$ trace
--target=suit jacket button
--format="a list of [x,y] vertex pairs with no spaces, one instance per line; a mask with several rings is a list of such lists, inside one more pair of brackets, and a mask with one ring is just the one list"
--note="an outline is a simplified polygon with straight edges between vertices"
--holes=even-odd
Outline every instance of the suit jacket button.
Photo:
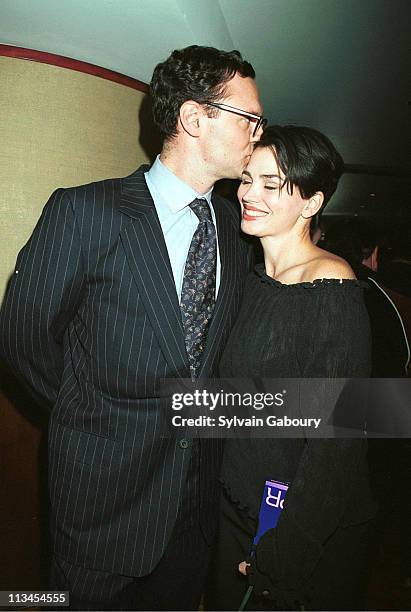
[[181,449],[187,449],[189,446],[189,442],[188,440],[183,438],[184,439],[179,440],[179,445]]

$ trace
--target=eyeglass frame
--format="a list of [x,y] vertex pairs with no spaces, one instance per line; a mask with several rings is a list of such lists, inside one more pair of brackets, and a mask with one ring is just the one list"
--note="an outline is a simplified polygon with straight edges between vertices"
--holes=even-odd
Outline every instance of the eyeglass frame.
[[263,130],[269,121],[261,115],[257,115],[229,105],[221,103],[207,102],[203,104],[214,107],[218,109],[236,114],[250,119],[251,120],[256,120],[256,124],[252,134],[253,138],[261,126]]

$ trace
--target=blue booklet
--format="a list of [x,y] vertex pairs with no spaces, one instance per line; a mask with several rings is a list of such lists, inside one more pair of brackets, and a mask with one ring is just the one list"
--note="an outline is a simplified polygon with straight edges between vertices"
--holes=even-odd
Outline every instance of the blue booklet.
[[265,485],[260,507],[259,516],[258,529],[253,541],[253,549],[255,547],[264,533],[270,529],[276,527],[278,521],[281,513],[284,507],[284,502],[287,490],[288,490],[288,484],[279,481],[271,480],[265,481]]

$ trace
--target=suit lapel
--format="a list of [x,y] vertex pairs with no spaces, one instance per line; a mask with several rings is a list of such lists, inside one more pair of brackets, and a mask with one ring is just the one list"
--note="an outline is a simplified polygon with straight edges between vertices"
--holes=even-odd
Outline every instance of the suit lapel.
[[176,374],[189,378],[189,368],[181,319],[181,314],[174,279],[164,238],[153,200],[145,182],[144,173],[148,168],[141,167],[137,172],[123,180],[123,185],[120,208],[121,212],[133,220],[122,229],[120,235],[133,276],[138,288],[151,324],[165,358]]

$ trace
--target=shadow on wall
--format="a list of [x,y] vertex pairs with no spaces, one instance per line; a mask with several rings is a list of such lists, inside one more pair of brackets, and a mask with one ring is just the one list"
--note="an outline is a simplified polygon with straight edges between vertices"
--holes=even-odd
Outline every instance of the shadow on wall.
[[160,152],[162,147],[163,138],[160,132],[154,123],[152,115],[152,107],[150,95],[148,93],[142,100],[139,112],[139,118],[140,132],[139,141],[140,145],[150,161],[150,163],[153,163],[156,157]]

